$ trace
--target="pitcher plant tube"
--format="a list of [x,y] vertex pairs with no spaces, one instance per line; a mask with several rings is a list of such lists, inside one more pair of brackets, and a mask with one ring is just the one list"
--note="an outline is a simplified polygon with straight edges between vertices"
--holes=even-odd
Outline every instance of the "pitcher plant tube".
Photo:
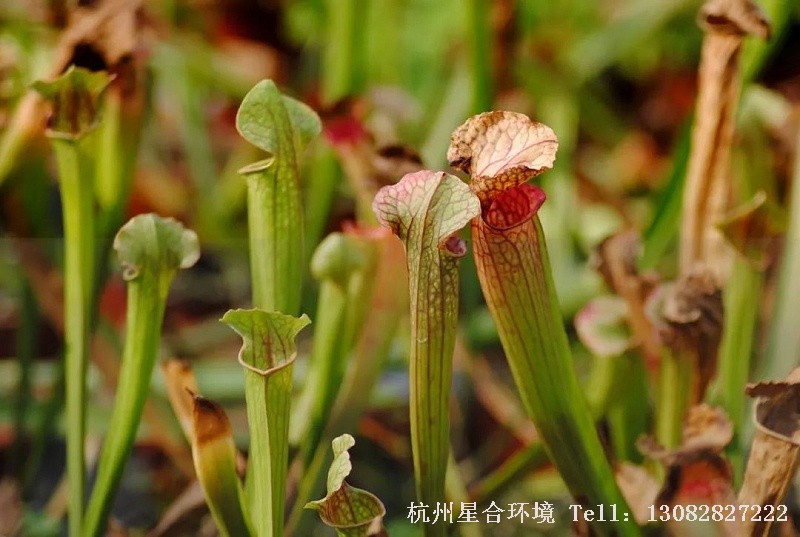
[[347,365],[347,360],[369,305],[370,290],[362,292],[364,271],[369,272],[370,258],[365,245],[356,238],[337,232],[329,235],[321,242],[311,259],[311,272],[319,283],[318,307],[315,323],[314,343],[310,357],[308,377],[303,389],[301,412],[296,421],[304,427],[293,435],[299,441],[302,437],[302,451],[304,455],[304,467],[308,467],[327,422],[338,392],[341,388]]
[[253,302],[255,307],[268,311],[278,311],[295,315],[300,309],[303,254],[303,235],[301,199],[298,168],[300,154],[306,146],[321,130],[321,123],[316,113],[302,103],[281,94],[272,81],[264,80],[251,89],[244,99],[237,114],[236,125],[241,137],[269,154],[267,158],[242,168],[239,172],[247,179],[247,201]]
[[[552,166],[558,145],[555,133],[547,126],[532,121],[523,114],[497,111],[472,116],[453,133],[447,159],[451,165],[469,174],[471,189],[480,201],[480,212],[471,223],[475,261],[481,286],[517,386],[528,414],[536,426],[548,453],[575,499],[584,506],[615,504],[625,509],[625,500],[616,484],[575,371],[550,268],[543,230],[537,212],[547,197],[541,189],[526,182]],[[616,523],[596,522],[593,527],[601,535],[639,535],[639,530],[633,521],[621,521]]]
[[250,435],[249,466],[246,481],[246,491],[249,510],[252,514],[255,534],[259,537],[279,537],[283,535],[286,486],[289,448],[288,444],[290,407],[292,388],[292,374],[296,353],[295,337],[310,322],[306,314],[298,318],[276,312],[253,310],[230,310],[221,319],[242,337],[243,345],[239,355],[239,363],[245,368],[245,394]]
[[67,470],[69,485],[69,535],[74,536],[80,535],[85,485],[85,461],[84,456],[86,377],[93,310],[95,275],[95,218],[94,173],[97,138],[93,135],[99,123],[99,112],[102,96],[111,79],[106,72],[91,72],[84,69],[71,67],[53,82],[36,82],[33,87],[52,104],[52,113],[48,121],[47,135],[51,139],[58,169],[62,205],[65,247],[64,271],[65,289],[64,301],[67,438]]
[[193,266],[200,256],[197,235],[172,218],[165,218],[152,214],[143,214],[133,218],[121,228],[115,238],[113,246],[123,267],[123,277],[128,283],[126,334],[116,395],[106,438],[100,456],[95,484],[88,506],[81,536],[105,535],[105,522],[112,505],[115,490],[121,478],[125,463],[130,453],[148,393],[158,352],[163,317],[170,285],[178,270]]
[[[458,261],[466,252],[466,245],[455,234],[480,212],[479,202],[466,184],[449,174],[425,170],[405,175],[397,184],[385,187],[378,191],[373,204],[373,210],[381,224],[390,228],[404,243],[409,274],[411,329],[410,370],[411,440],[418,500],[425,504],[434,505],[445,500],[445,481],[449,443],[449,419],[448,415],[458,308]],[[424,524],[425,537],[445,535],[446,525],[441,524]]]

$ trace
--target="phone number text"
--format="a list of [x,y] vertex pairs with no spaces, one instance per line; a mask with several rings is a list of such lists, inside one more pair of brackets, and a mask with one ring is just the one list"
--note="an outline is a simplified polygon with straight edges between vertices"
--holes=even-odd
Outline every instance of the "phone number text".
[[648,506],[649,515],[648,522],[691,521],[740,522],[779,522],[788,520],[787,506],[780,505],[685,505],[672,505]]

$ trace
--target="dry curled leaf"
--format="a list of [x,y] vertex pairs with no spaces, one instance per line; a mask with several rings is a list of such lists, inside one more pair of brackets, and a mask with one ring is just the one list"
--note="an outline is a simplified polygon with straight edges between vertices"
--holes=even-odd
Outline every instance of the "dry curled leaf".
[[558,145],[556,134],[548,126],[532,121],[527,115],[506,111],[494,111],[473,116],[453,132],[447,156],[450,165],[468,173],[471,178],[471,187],[482,203],[487,203],[496,194],[524,183],[553,166]]
[[794,369],[784,381],[770,381],[748,384],[745,391],[749,396],[753,397],[776,398],[780,396],[785,396],[790,393],[794,393],[800,394],[800,369]]
[[[738,497],[741,505],[778,506],[785,503],[784,499],[792,483],[800,458],[800,367],[791,372],[784,381],[749,384],[746,391],[750,396],[759,397],[756,407],[756,434],[753,441],[742,488]],[[747,535],[767,535],[772,522],[747,520]]]
[[625,498],[633,511],[634,518],[641,526],[649,521],[649,510],[651,505],[655,505],[657,496],[659,492],[659,484],[644,468],[627,462],[623,462],[614,467],[615,478]]
[[707,0],[701,11],[701,21],[705,34],[701,53],[695,121],[692,133],[692,144],[685,180],[681,226],[680,261],[680,274],[687,274],[698,266],[713,271],[721,283],[727,279],[731,267],[732,252],[715,225],[724,215],[731,191],[730,155],[735,126],[734,115],[738,108],[739,94],[742,81],[740,60],[743,38],[749,32],[765,38],[769,33],[769,25],[750,0]]
[[721,452],[731,441],[733,437],[733,425],[722,409],[705,404],[700,404],[689,409],[683,428],[683,449],[707,449]]
[[750,384],[746,387],[746,393],[751,396],[760,398],[756,408],[756,424],[760,430],[800,446],[800,367],[790,373],[785,380]]
[[701,401],[709,382],[716,370],[718,350],[722,332],[723,308],[721,291],[717,286],[715,276],[705,269],[698,268],[673,283],[663,284],[653,293],[646,306],[649,317],[656,327],[663,342],[677,354],[690,357],[693,361],[694,375],[691,402],[696,403]]
[[763,39],[769,39],[771,32],[769,21],[758,6],[748,0],[710,0],[703,5],[700,15],[700,23],[706,30],[725,34],[744,35],[751,34]]
[[[666,469],[665,479],[653,505],[701,504],[708,505],[735,504],[735,494],[732,483],[733,475],[731,466],[724,455],[724,449],[731,440],[733,432],[732,425],[725,414],[721,409],[703,404],[691,407],[687,413],[683,431],[683,439],[680,447],[672,450],[664,448],[653,437],[646,437],[639,440],[639,448],[645,455],[660,462]],[[738,528],[726,523],[723,529],[725,535],[737,535]]]
[[694,454],[705,451],[711,453],[722,453],[733,437],[733,428],[732,424],[722,409],[705,404],[700,404],[689,408],[684,421],[681,447],[669,451],[651,437],[642,438],[639,442],[640,450],[649,457],[668,465],[679,464],[683,461],[692,459]]

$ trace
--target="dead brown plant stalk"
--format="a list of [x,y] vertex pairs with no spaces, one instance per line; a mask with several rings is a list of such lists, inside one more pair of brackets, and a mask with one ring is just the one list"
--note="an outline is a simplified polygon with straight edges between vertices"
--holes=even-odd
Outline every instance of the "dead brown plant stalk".
[[700,265],[713,272],[720,285],[725,280],[730,267],[731,253],[722,236],[715,226],[725,212],[731,190],[730,171],[730,157],[734,126],[741,85],[740,55],[744,38],[750,34],[766,40],[770,34],[770,25],[756,5],[748,0],[708,0],[701,9],[700,22],[705,34],[702,47],[695,121],[692,134],[692,142],[684,190],[680,245],[680,273],[684,276]]

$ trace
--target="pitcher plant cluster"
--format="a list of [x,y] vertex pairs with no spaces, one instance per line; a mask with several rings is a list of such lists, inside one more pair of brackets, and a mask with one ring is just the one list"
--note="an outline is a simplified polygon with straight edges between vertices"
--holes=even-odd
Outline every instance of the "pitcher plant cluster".
[[[588,381],[580,375],[554,280],[541,213],[548,197],[536,178],[554,167],[560,141],[553,129],[518,112],[494,111],[471,116],[452,133],[446,156],[452,172],[423,169],[418,157],[395,160],[386,181],[354,181],[357,221],[325,236],[311,252],[305,240],[322,232],[318,217],[303,210],[317,193],[300,179],[308,148],[324,129],[312,108],[282,93],[270,79],[258,83],[244,97],[235,120],[238,132],[262,158],[237,170],[245,187],[251,291],[250,301],[219,319],[243,340],[238,356],[246,402],[247,450],[236,445],[234,426],[220,403],[202,395],[189,363],[162,357],[162,326],[171,284],[180,270],[191,268],[200,258],[199,236],[174,219],[146,213],[121,222],[129,192],[141,118],[122,114],[114,75],[71,67],[58,77],[33,86],[52,111],[46,127],[57,165],[63,215],[64,361],[69,537],[106,535],[110,514],[139,426],[148,413],[148,398],[154,373],[163,375],[169,399],[191,451],[195,477],[219,533],[225,537],[277,537],[308,534],[312,514],[341,536],[385,536],[386,507],[374,494],[348,484],[354,435],[398,330],[407,328],[408,417],[416,500],[429,507],[456,500],[489,501],[489,495],[522,476],[534,461],[550,461],[575,503],[583,507],[610,506],[635,516],[587,521],[592,535],[646,535],[646,507],[684,502],[781,506],[800,458],[798,424],[784,419],[797,409],[798,370],[784,380],[748,385],[747,394],[756,397],[756,431],[745,466],[743,426],[749,362],[742,363],[737,341],[752,337],[753,319],[737,311],[762,284],[751,263],[764,253],[747,241],[747,230],[781,227],[760,190],[729,214],[707,215],[697,198],[706,176],[698,172],[689,192],[681,269],[675,281],[661,281],[656,273],[641,269],[639,237],[630,229],[607,238],[595,251],[595,265],[609,292],[590,301],[575,317],[575,334],[592,358]],[[463,483],[450,440],[455,356],[469,354],[460,342],[460,263],[469,255],[525,414],[536,430],[520,454],[474,489]],[[114,401],[91,487],[87,487],[86,415],[88,366],[96,343],[99,292],[108,277],[106,260],[115,251],[127,289],[125,334]],[[340,125],[324,133],[350,175],[367,176],[357,157],[366,142],[361,125]],[[697,120],[694,144],[703,144],[702,132],[715,126],[728,133],[729,107]],[[730,535],[767,535],[770,525],[737,521],[723,528]],[[445,523],[422,521],[424,537],[442,537],[455,531]],[[296,371],[299,337],[310,344],[301,386]],[[316,311],[304,313],[303,286],[316,280]],[[705,15],[709,33],[719,32],[719,15],[713,5]],[[714,147],[725,161],[728,139]],[[480,535],[480,530],[461,528],[463,536]],[[716,91],[706,80],[700,94]]]

